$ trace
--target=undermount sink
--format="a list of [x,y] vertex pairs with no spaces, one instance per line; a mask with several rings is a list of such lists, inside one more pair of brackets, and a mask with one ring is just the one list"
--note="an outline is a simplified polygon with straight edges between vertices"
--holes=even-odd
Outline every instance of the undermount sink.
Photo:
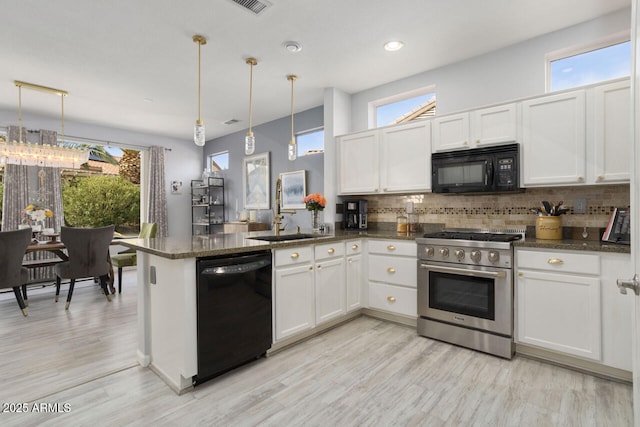
[[312,238],[318,237],[318,235],[310,234],[285,234],[281,235],[268,235],[264,236],[250,237],[249,239],[268,241],[283,241],[296,240]]

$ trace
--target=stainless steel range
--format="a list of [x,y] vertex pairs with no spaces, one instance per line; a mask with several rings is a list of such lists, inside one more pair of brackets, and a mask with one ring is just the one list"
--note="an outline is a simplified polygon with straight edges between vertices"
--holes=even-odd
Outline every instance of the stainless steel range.
[[418,246],[418,334],[510,359],[513,355],[513,250],[511,242],[523,238],[525,232],[489,232],[460,229],[449,229],[441,232],[426,234],[421,238],[416,239]]

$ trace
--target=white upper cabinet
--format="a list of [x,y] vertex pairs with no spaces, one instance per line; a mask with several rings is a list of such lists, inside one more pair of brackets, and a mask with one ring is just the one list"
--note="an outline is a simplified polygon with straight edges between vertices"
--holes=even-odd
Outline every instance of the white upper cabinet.
[[342,136],[338,138],[338,194],[348,194],[395,193],[430,190],[431,176],[431,121],[417,121],[410,123]]
[[522,177],[524,186],[542,186],[576,184],[585,183],[586,149],[585,130],[586,126],[585,117],[585,90],[579,90],[522,101],[522,156],[523,172]]
[[382,129],[380,166],[382,192],[423,191],[429,190],[431,186],[431,146],[430,142],[431,128],[431,121],[420,121]]
[[469,112],[457,114],[435,118],[433,121],[433,139],[432,152],[448,151],[458,149],[470,148]]
[[629,79],[596,87],[594,91],[595,97],[595,111],[593,124],[594,136],[593,152],[594,156],[594,176],[590,180],[597,184],[602,183],[614,183],[629,182],[631,162],[630,87]]
[[439,152],[488,146],[517,141],[517,124],[516,103],[511,103],[502,105],[480,109],[469,112],[440,117],[433,120],[433,139],[432,152]]
[[338,194],[365,194],[378,192],[379,188],[379,130],[374,130],[341,136],[338,140],[338,183],[339,187]]

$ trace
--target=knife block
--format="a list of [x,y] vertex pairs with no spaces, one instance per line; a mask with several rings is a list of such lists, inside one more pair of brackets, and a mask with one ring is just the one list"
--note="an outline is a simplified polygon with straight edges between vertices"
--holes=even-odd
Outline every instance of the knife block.
[[562,220],[561,216],[538,216],[536,223],[536,239],[555,240],[562,240]]

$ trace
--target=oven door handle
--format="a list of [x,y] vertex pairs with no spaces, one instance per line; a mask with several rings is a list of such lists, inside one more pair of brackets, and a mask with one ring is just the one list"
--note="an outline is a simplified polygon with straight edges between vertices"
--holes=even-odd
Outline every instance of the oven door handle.
[[506,271],[484,271],[464,269],[460,268],[439,266],[435,266],[424,264],[420,264],[420,268],[427,269],[431,271],[464,275],[469,276],[481,277],[492,278],[502,278],[506,277]]

